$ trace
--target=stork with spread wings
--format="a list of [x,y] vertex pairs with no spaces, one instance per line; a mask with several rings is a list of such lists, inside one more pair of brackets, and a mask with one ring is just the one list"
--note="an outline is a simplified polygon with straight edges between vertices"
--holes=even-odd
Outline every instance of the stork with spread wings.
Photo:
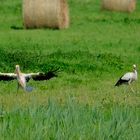
[[17,88],[17,92],[19,88],[20,87],[26,91],[32,91],[32,87],[31,86],[27,86],[26,82],[27,83],[30,79],[36,80],[34,81],[48,80],[54,77],[57,77],[57,74],[56,73],[58,69],[53,71],[50,71],[46,73],[45,72],[31,73],[23,73],[20,71],[20,67],[21,66],[17,65],[16,64],[15,73],[1,73],[0,71],[0,80],[7,81],[13,80],[17,80],[18,85]]

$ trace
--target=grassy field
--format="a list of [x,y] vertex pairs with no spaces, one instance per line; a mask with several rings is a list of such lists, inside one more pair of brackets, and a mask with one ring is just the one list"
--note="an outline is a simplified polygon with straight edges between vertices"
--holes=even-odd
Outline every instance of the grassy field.
[[24,30],[22,24],[21,0],[16,0],[12,1],[8,0],[1,0],[0,9],[0,72],[14,72],[15,65],[20,64],[22,72],[29,72],[46,71],[60,67],[58,77],[48,81],[37,82],[32,80],[28,83],[35,88],[32,93],[26,93],[21,90],[16,96],[16,81],[4,82],[0,81],[0,136],[1,140],[9,140],[12,138],[15,140],[40,140],[44,139],[53,140],[67,140],[83,140],[87,139],[104,140],[139,140],[140,116],[140,84],[139,80],[133,83],[134,93],[129,90],[125,93],[125,86],[115,88],[114,84],[123,73],[132,69],[132,64],[136,64],[139,73],[140,65],[140,42],[139,38],[140,34],[140,3],[138,0],[136,9],[132,14],[103,11],[100,10],[100,4],[98,0],[68,0],[70,12],[70,28],[61,30],[43,29],[38,29]]

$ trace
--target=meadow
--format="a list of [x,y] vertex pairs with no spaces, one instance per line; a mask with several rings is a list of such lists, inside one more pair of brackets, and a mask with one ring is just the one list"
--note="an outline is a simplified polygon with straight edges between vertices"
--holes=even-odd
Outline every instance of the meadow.
[[11,138],[15,140],[59,140],[104,140],[139,140],[140,116],[140,84],[139,80],[135,81],[132,85],[135,90],[135,94],[129,90],[125,91],[126,86],[114,87],[115,83],[122,74],[132,70],[132,65],[136,63],[139,74],[140,64],[140,42],[139,38],[140,34],[140,3],[138,0],[136,9],[133,13],[129,13],[102,11],[98,0],[68,0],[70,12],[70,28],[61,30],[53,29],[31,29],[27,30],[23,29],[22,18],[21,0],[0,0],[0,72],[14,72],[15,65],[20,64],[22,72],[27,72],[50,71],[48,70],[59,68],[58,76],[48,81],[37,82],[32,80],[28,83],[35,89],[29,93],[21,90],[17,93],[16,81],[0,81],[0,140],[11,140]]

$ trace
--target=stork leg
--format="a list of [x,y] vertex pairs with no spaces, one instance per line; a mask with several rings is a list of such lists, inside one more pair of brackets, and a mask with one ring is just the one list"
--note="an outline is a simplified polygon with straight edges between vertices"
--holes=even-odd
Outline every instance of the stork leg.
[[128,93],[128,86],[125,86],[124,94],[125,92],[125,94]]
[[17,93],[18,95],[19,87],[19,83],[17,83]]
[[131,91],[134,93],[135,93],[134,89],[130,86]]
[[125,85],[124,90],[125,95],[124,99],[126,102],[126,100],[129,96],[129,91],[128,86]]
[[134,94],[135,92],[130,83],[129,81],[128,85],[129,84],[130,89]]

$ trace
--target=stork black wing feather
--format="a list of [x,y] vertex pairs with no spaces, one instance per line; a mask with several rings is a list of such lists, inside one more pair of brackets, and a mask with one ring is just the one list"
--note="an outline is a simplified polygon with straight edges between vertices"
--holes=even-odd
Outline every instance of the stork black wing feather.
[[115,85],[116,86],[120,86],[120,85],[128,83],[129,80],[124,80],[120,78]]
[[56,71],[50,71],[46,73],[40,73],[37,75],[32,77],[32,79],[37,81],[37,80],[41,81],[39,80],[48,80],[54,77],[57,77],[56,73],[54,72]]
[[0,81],[3,81],[1,80],[6,81],[14,80],[16,78],[6,75],[0,75]]
[[30,78],[28,77],[26,77],[26,82],[29,82]]

